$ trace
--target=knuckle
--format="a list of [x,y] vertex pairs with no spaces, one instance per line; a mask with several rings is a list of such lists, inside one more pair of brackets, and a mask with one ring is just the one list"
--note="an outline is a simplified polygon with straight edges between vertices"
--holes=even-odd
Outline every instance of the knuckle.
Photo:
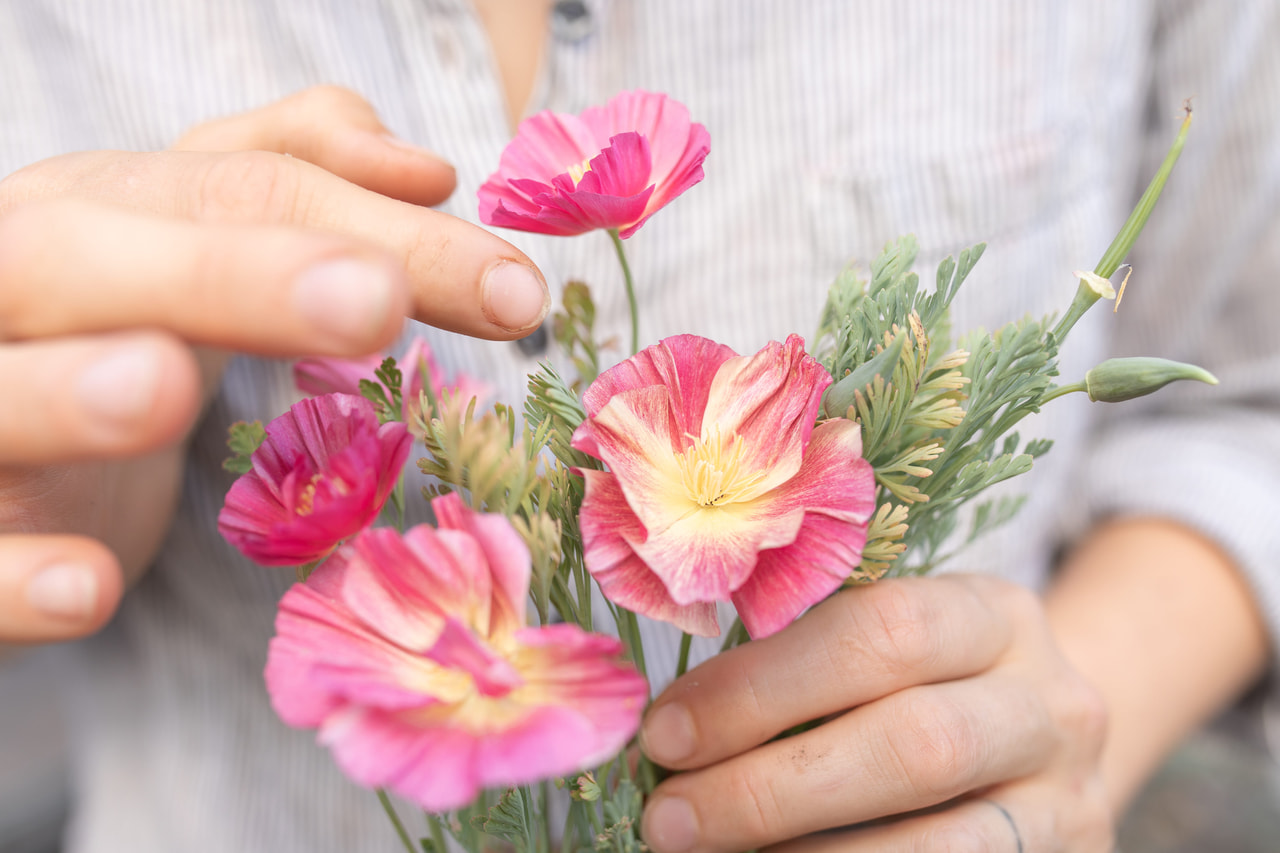
[[350,89],[335,84],[323,84],[306,88],[284,99],[280,105],[297,110],[302,114],[316,116],[346,115],[355,112],[372,112],[372,108],[364,98]]
[[283,223],[297,221],[306,212],[303,176],[299,165],[290,158],[262,151],[243,151],[220,155],[205,163],[195,181],[195,207],[200,218],[216,221],[261,221]]
[[735,817],[741,822],[741,828],[746,837],[765,842],[781,837],[784,820],[784,811],[773,783],[773,775],[742,770],[734,774],[730,781],[728,802],[737,804]]
[[444,229],[423,228],[414,230],[414,235],[404,249],[404,257],[407,268],[413,272],[415,279],[429,282],[437,280],[443,275],[447,267],[447,263],[453,252],[452,239]]
[[1087,679],[1072,671],[1067,676],[1055,692],[1052,710],[1053,719],[1062,730],[1072,735],[1077,743],[1083,745],[1088,755],[1095,755],[1101,750],[1109,725],[1109,709],[1100,691]]
[[898,722],[887,730],[886,744],[894,761],[902,770],[901,777],[916,797],[938,802],[968,790],[989,759],[981,727],[969,712],[958,703],[908,691],[894,717]]
[[[939,654],[934,627],[935,614],[919,596],[912,594],[913,584],[899,583],[884,583],[872,588],[852,617],[861,628],[853,639],[864,646],[862,658],[871,655],[873,664],[893,672],[908,672],[930,665]],[[850,595],[848,603],[852,604],[856,598]]]

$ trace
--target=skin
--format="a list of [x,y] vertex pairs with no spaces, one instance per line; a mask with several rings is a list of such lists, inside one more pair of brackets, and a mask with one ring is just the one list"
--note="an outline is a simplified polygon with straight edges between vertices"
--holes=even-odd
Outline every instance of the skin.
[[[537,324],[546,305],[516,323],[495,324],[483,301],[482,275],[498,260],[528,261],[498,238],[420,207],[448,196],[453,172],[433,156],[387,143],[369,107],[349,93],[326,89],[192,131],[172,153],[75,155],[38,164],[0,184],[0,379],[22,420],[0,413],[0,637],[31,643],[91,633],[110,615],[124,585],[152,557],[172,513],[186,434],[217,379],[224,352],[359,354],[390,342],[404,313],[469,334],[508,339]],[[790,851],[1017,850],[1093,851],[1110,849],[1113,818],[1173,744],[1259,677],[1267,658],[1265,630],[1248,590],[1228,557],[1193,532],[1161,519],[1127,519],[1096,529],[1067,559],[1045,599],[992,577],[950,576],[885,582],[839,594],[778,634],[708,661],[665,689],[646,716],[640,739],[650,757],[676,770],[649,801],[642,828],[656,853],[774,848]],[[521,115],[538,67],[548,4],[514,0],[475,0],[492,40],[512,122]],[[366,266],[341,314],[361,317],[351,328],[329,326],[289,297],[298,272],[323,259],[358,260]],[[52,617],[29,606],[28,584],[40,568],[56,564],[86,567],[95,579],[80,611]],[[114,352],[133,355],[135,374],[110,381],[84,373]],[[774,734],[819,717],[826,722],[798,737],[770,744]],[[92,388],[104,389],[98,402],[117,411],[91,414]],[[256,148],[267,153],[202,154]],[[855,829],[813,833],[868,821]]]
[[62,156],[27,167],[0,181],[0,380],[8,403],[0,414],[0,640],[25,643],[70,639],[93,632],[111,616],[127,583],[135,580],[154,555],[173,515],[188,434],[232,351],[281,356],[308,354],[356,356],[379,350],[394,340],[406,315],[455,331],[492,339],[518,338],[538,325],[550,305],[544,280],[526,256],[486,230],[422,207],[445,200],[455,185],[453,168],[435,156],[391,139],[368,104],[351,92],[326,86],[304,92],[261,110],[196,127],[169,151],[154,153],[95,152]]

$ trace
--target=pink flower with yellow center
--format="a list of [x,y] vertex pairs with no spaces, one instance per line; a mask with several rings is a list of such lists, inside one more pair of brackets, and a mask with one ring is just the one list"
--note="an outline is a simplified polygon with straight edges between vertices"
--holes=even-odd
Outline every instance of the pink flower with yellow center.
[[686,107],[662,94],[633,91],[618,94],[603,107],[592,107],[577,115],[542,112],[523,121],[501,157],[499,168],[479,190],[479,216],[485,224],[565,237],[599,229],[617,230],[624,239],[634,233],[650,216],[703,178],[702,163],[710,149],[709,135],[703,125],[691,121]]
[[[423,379],[425,375],[435,398],[440,401],[447,395],[452,404],[466,407],[473,398],[481,404],[490,392],[489,386],[462,373],[457,374],[451,382],[447,381],[426,340],[415,336],[396,364],[404,375],[402,417],[412,429],[416,415],[420,413],[421,394],[424,389]],[[337,392],[360,395],[359,383],[362,379],[373,380],[383,360],[383,356],[372,355],[361,358],[308,357],[295,362],[293,370],[295,384],[304,394],[318,395]]]
[[303,400],[266,426],[266,439],[252,456],[252,468],[232,485],[218,519],[219,530],[230,543],[255,562],[268,566],[294,566],[314,562],[329,554],[340,542],[367,527],[378,515],[398,481],[412,442],[404,423],[392,422],[380,426],[372,403],[360,397],[335,393]]
[[431,503],[440,527],[418,526],[402,535],[388,528],[371,529],[340,549],[303,584],[295,585],[282,599],[265,674],[275,711],[292,727],[319,728],[319,740],[330,748],[343,771],[362,786],[387,788],[435,813],[467,805],[481,788],[522,784],[597,765],[619,753],[637,729],[648,687],[634,668],[620,660],[621,643],[567,624],[534,629],[525,626],[525,603],[530,581],[530,554],[524,542],[504,516],[474,513],[453,493]]
[[587,417],[573,436],[572,446],[606,463],[609,471],[581,470],[587,484],[580,515],[586,565],[609,599],[620,605],[702,636],[719,634],[714,602],[731,600],[753,638],[772,634],[839,587],[859,563],[875,501],[872,467],[861,457],[860,426],[843,418],[814,425],[822,393],[832,380],[793,334],[784,344],[773,342],[753,356],[739,356],[727,347],[691,334],[668,338],[601,374],[583,396]]

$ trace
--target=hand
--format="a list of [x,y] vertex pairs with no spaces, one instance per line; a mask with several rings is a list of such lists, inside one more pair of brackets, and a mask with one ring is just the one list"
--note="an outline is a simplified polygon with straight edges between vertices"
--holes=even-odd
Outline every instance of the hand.
[[261,110],[197,127],[171,151],[154,153],[95,152],[61,156],[27,167],[0,182],[0,421],[0,640],[27,642],[64,639],[94,631],[111,615],[125,582],[153,558],[176,502],[185,440],[230,351],[272,355],[362,355],[393,341],[406,314],[447,329],[498,340],[518,337],[538,325],[550,304],[542,277],[523,254],[491,233],[421,206],[443,201],[454,188],[454,169],[432,154],[390,139],[369,105],[344,89],[322,88],[302,93]]
[[[649,801],[643,820],[644,839],[658,853],[784,849],[789,853],[952,850],[1105,852],[1111,848],[1112,821],[1098,769],[1106,718],[1098,693],[1070,668],[1055,646],[1038,599],[1021,588],[994,578],[955,575],[885,581],[839,594],[784,630],[713,658],[676,681],[653,703],[640,735],[646,753],[661,765],[684,771],[661,783]],[[797,736],[771,741],[779,732],[817,719],[821,724]]]

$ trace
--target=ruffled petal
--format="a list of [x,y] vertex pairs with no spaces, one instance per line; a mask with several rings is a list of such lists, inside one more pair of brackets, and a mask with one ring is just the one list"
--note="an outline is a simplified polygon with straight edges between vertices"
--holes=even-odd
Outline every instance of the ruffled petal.
[[[654,386],[664,387],[670,396],[675,432],[681,438],[681,448],[689,444],[688,436],[699,437],[712,381],[722,365],[737,355],[731,348],[696,335],[680,335],[667,338],[601,373],[583,395],[583,402],[588,418],[585,424],[598,415],[613,397],[625,391]],[[581,440],[575,433],[573,446],[599,458],[587,430]]]
[[477,513],[465,505],[455,492],[432,500],[432,508],[441,529],[457,530],[468,534],[479,545],[492,581],[492,610],[487,624],[478,626],[487,637],[506,634],[524,627],[526,618],[525,601],[528,595],[531,576],[531,556],[527,545],[505,517],[490,513]]
[[670,622],[688,633],[714,637],[720,633],[714,604],[703,602],[677,604],[664,583],[635,552],[632,543],[644,542],[645,529],[629,506],[613,474],[583,469],[580,473],[586,480],[586,497],[583,502],[579,520],[583,536],[584,561],[606,598],[628,609],[659,621]]
[[358,783],[371,788],[386,788],[432,812],[443,812],[467,805],[475,798],[481,787],[479,767],[475,759],[478,743],[477,738],[466,731],[444,726],[429,729],[416,725],[412,717],[368,708],[351,707],[327,720],[320,730],[319,740],[331,749],[336,761],[345,774]]
[[874,510],[875,478],[870,464],[861,457],[860,427],[852,421],[838,420],[823,423],[815,429],[800,472],[777,493],[778,501],[807,508],[796,540],[786,547],[761,551],[755,570],[732,598],[744,623],[752,637],[768,636],[788,624],[804,610],[836,590],[860,563],[870,517]]
[[774,488],[791,478],[798,470],[813,427],[823,392],[831,382],[831,377],[819,363],[805,352],[803,339],[792,334],[784,345],[773,341],[755,355],[733,359],[725,363],[716,374],[709,393],[704,422],[704,433],[713,423],[724,436],[735,435],[742,437],[746,453],[742,466],[749,470],[767,472],[767,476],[757,485],[756,494]]
[[372,379],[381,362],[381,358],[377,355],[360,358],[307,357],[297,360],[292,368],[295,386],[304,393],[315,396],[332,393],[359,395],[359,380]]
[[360,397],[335,393],[302,400],[266,427],[266,439],[252,457],[253,469],[233,483],[219,517],[219,530],[226,539],[258,564],[275,566],[298,565],[318,560],[330,553],[337,544],[369,525],[377,516],[397,482],[413,441],[403,423],[393,422],[379,426],[372,404]]
[[342,591],[344,604],[357,616],[389,640],[407,649],[425,653],[436,642],[452,614],[488,624],[492,595],[492,583],[480,545],[471,537],[456,531],[434,529],[427,525],[417,525],[402,535],[388,527],[366,531],[336,555],[346,560]]

